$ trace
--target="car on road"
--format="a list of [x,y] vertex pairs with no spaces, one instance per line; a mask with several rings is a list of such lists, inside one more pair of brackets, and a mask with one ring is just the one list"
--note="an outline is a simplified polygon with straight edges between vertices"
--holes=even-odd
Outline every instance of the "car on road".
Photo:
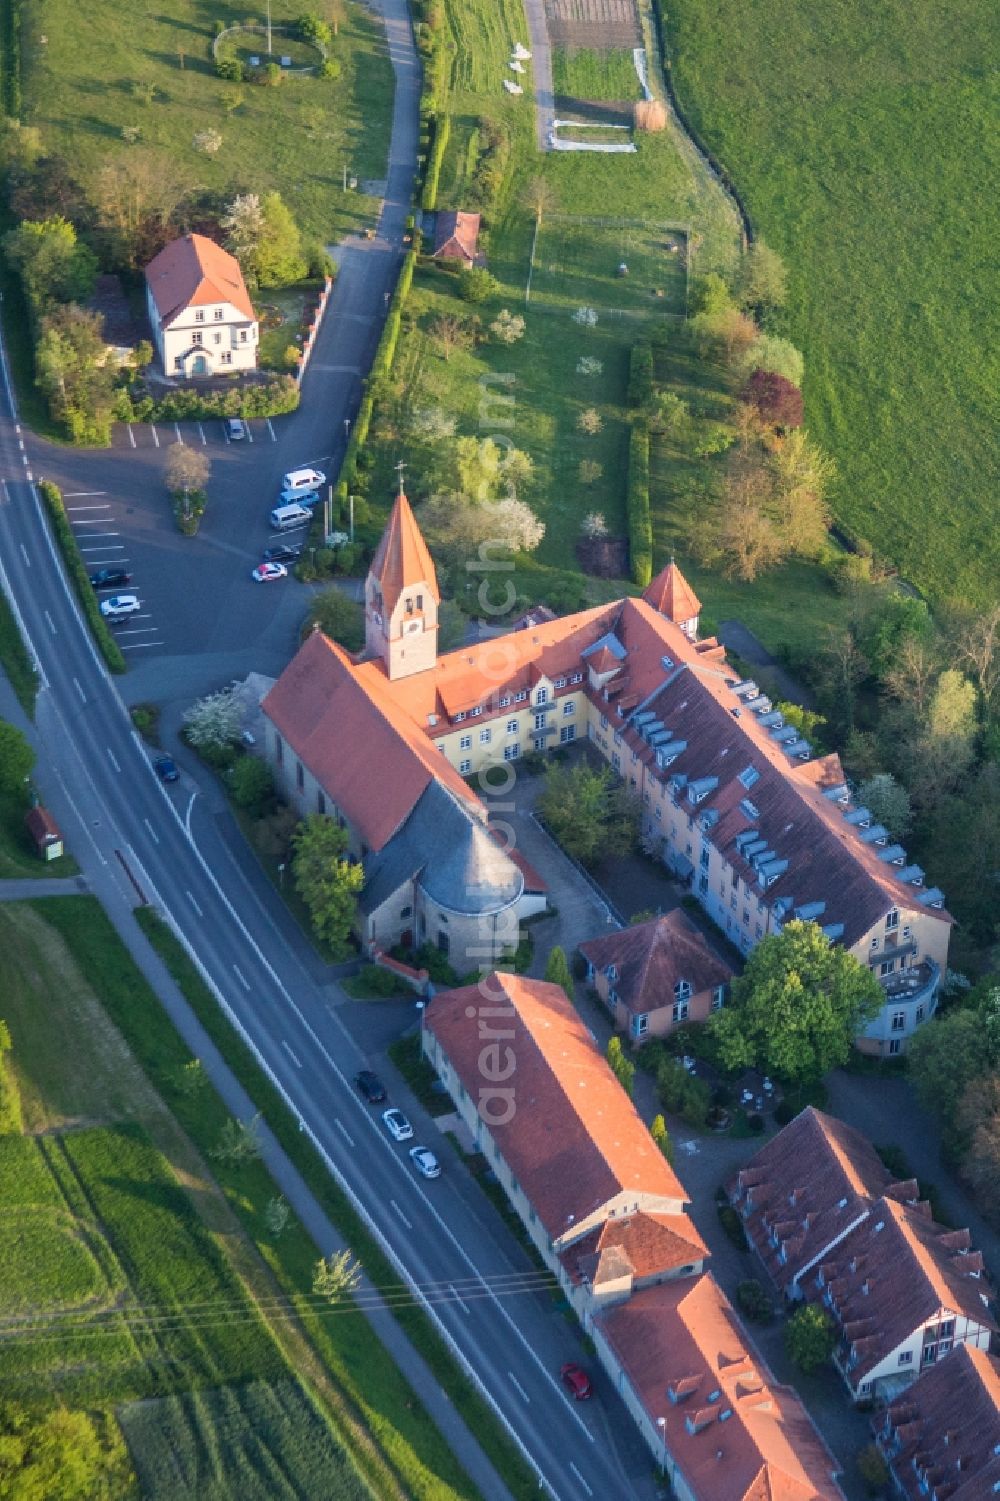
[[564,1384],[575,1400],[586,1400],[592,1396],[593,1390],[591,1379],[586,1371],[580,1366],[574,1363],[565,1363],[560,1369],[560,1376]]
[[225,430],[229,441],[239,441],[244,440],[247,436],[247,427],[243,420],[239,418],[226,419],[225,426]]
[[101,602],[100,609],[102,615],[107,619],[116,620],[125,618],[139,611],[141,606],[138,596],[134,594],[120,594],[112,596]]
[[285,505],[296,504],[311,508],[315,507],[320,501],[320,493],[317,489],[307,490],[286,487],[281,490],[279,498],[279,505]]
[[263,561],[285,564],[294,564],[300,559],[303,548],[280,544],[263,549]]
[[281,563],[268,561],[262,563],[252,570],[252,579],[257,582],[271,582],[287,578],[289,570]]
[[382,1120],[393,1139],[399,1143],[413,1137],[413,1128],[402,1111],[397,1108],[391,1108],[383,1113]]
[[375,1073],[370,1070],[361,1070],[355,1077],[355,1084],[368,1103],[376,1104],[384,1102],[386,1098],[385,1086]]
[[171,757],[164,755],[156,758],[153,763],[157,775],[165,782],[176,782],[179,778],[179,770]]
[[433,1179],[441,1175],[441,1167],[435,1155],[428,1149],[422,1146],[415,1146],[409,1150],[409,1155],[419,1173],[427,1179]]
[[90,583],[95,589],[112,588],[127,586],[131,581],[131,575],[122,569],[112,568],[104,568],[90,575]]

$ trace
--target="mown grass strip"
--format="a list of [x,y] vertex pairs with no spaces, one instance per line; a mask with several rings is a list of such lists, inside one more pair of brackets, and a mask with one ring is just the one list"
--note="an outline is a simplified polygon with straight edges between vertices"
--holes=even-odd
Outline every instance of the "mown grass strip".
[[11,607],[4,593],[0,589],[0,666],[6,675],[21,707],[27,716],[33,720],[39,678]]
[[126,671],[125,658],[100,612],[100,607],[66,513],[61,491],[50,481],[42,481],[38,487],[48,510],[56,540],[83,611],[99,649],[109,669],[117,674]]

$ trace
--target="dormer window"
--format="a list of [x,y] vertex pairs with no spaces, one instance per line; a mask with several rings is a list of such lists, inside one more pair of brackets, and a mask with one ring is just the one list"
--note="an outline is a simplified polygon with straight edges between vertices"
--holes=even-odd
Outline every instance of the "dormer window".
[[572,674],[569,680],[571,684],[577,684],[582,682],[582,673],[578,672]]
[[482,706],[477,706],[469,710],[469,717],[476,717],[481,715],[482,711]]
[[515,693],[515,702],[522,702],[526,700],[527,696],[527,692],[524,690],[520,690]]
[[746,791],[749,791],[760,778],[760,773],[752,765],[745,768],[737,778]]
[[615,981],[618,977],[617,965],[612,964],[607,967],[605,972],[607,977],[610,981]]
[[466,717],[465,711],[458,711],[454,716],[454,721],[452,722],[458,723],[464,721]]
[[505,708],[509,706],[511,702],[510,695],[500,697],[498,706],[501,708]]
[[557,689],[565,687],[567,683],[566,677],[559,677],[554,680],[554,685]]

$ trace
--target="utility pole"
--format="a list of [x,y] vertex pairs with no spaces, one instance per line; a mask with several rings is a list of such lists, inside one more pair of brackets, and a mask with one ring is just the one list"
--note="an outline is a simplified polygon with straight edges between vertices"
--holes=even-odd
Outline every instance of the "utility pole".
[[343,190],[345,194],[347,190],[347,166],[346,161],[343,165]]
[[271,5],[270,0],[267,0],[266,18],[267,40],[267,50],[269,57],[272,52],[272,36],[271,13]]

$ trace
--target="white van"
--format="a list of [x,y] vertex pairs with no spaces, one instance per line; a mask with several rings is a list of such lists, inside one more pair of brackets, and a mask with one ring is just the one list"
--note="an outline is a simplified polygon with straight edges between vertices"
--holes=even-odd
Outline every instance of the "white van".
[[326,483],[326,476],[320,471],[307,467],[291,470],[282,477],[282,490],[286,492],[300,492],[317,490]]
[[307,525],[312,521],[312,514],[310,510],[300,504],[289,504],[276,507],[270,513],[270,521],[274,530],[281,532]]

